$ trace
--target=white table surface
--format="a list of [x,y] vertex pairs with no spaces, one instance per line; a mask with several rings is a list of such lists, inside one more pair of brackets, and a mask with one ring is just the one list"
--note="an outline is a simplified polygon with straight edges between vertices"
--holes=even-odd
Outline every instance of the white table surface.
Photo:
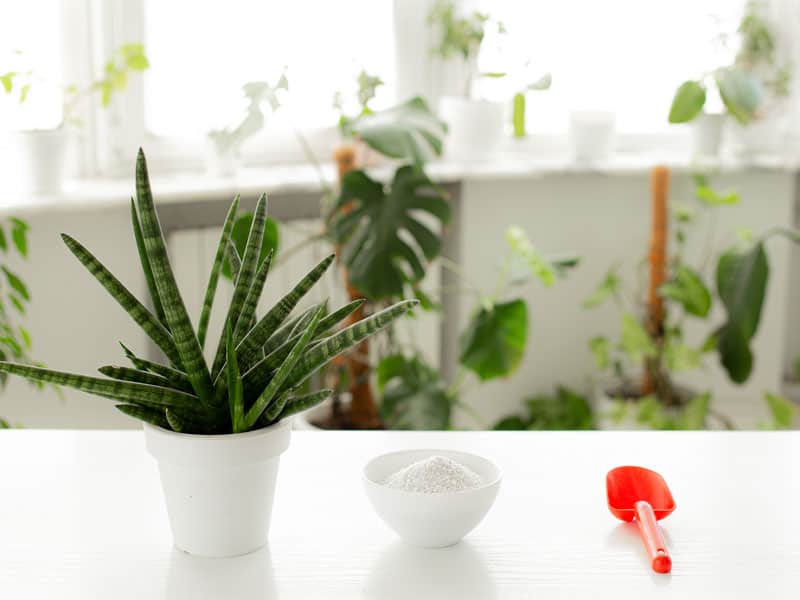
[[[800,598],[800,433],[629,433],[607,432],[561,433],[399,433],[295,432],[281,465],[269,547],[248,556],[231,559],[197,559],[173,549],[155,462],[145,451],[141,431],[33,431],[0,431],[0,599],[184,599],[437,598],[588,598],[765,599]],[[445,550],[420,550],[403,545],[372,511],[361,488],[360,469],[367,459],[384,451],[417,447],[438,447],[473,451],[494,460],[505,474],[497,502],[482,523],[462,543]],[[637,464],[660,470],[670,486],[679,508],[662,522],[675,564],[671,576],[651,573],[634,526],[617,523],[606,509],[604,477],[608,469],[621,464]]]

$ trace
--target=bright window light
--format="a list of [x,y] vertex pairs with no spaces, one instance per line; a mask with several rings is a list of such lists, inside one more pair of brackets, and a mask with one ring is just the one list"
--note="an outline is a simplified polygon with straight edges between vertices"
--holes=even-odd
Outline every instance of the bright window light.
[[668,130],[667,116],[675,88],[686,79],[697,78],[716,67],[728,64],[734,56],[733,39],[724,44],[719,36],[734,33],[743,10],[744,0],[574,0],[542,1],[482,0],[477,7],[503,22],[509,32],[505,39],[487,39],[482,68],[495,69],[502,60],[506,71],[531,59],[532,70],[551,71],[554,83],[549,91],[529,95],[529,131],[543,133],[563,133],[566,128],[569,109],[608,109],[616,111],[618,132],[627,133],[658,133]]
[[145,0],[145,45],[153,67],[145,74],[145,122],[149,133],[171,137],[196,138],[212,130],[233,124],[241,118],[244,105],[240,86],[249,81],[276,82],[285,66],[290,89],[282,116],[307,128],[333,126],[338,118],[333,102],[335,92],[354,93],[356,76],[362,68],[381,77],[388,84],[380,88],[375,107],[392,103],[393,95],[394,52],[392,26],[392,2],[388,0],[339,0],[335,2],[312,0],[273,1],[228,0],[224,2],[189,0]]
[[[0,5],[0,76],[10,73],[22,74],[11,78],[12,94],[7,94],[4,87],[0,87],[0,130],[41,129],[57,127],[62,120],[62,33],[61,0],[27,0],[23,2],[7,2]],[[19,90],[26,84],[31,85],[23,103],[19,102]]]

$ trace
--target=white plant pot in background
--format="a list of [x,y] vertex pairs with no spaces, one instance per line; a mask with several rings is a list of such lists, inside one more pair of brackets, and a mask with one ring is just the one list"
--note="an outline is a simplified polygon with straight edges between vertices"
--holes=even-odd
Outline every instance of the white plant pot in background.
[[570,112],[569,119],[569,134],[573,157],[579,162],[596,162],[608,159],[613,148],[615,128],[615,115],[612,111],[596,110],[579,110]]
[[288,448],[292,423],[287,419],[269,427],[244,433],[225,435],[195,435],[172,432],[148,424],[144,425],[146,444],[149,451],[157,460],[175,546],[191,554],[209,557],[227,557],[249,553],[262,547],[267,541],[280,456]]
[[240,165],[240,160],[237,152],[232,149],[221,149],[218,143],[213,139],[207,137],[205,147],[205,159],[207,172],[211,175],[217,177],[231,177],[235,175]]
[[502,143],[504,132],[504,103],[451,96],[440,99],[439,116],[449,125],[445,145],[445,157],[451,160],[471,162],[488,160],[494,157]]
[[725,120],[725,115],[719,114],[711,114],[701,113],[691,122],[692,155],[700,157],[718,157],[720,150]]
[[66,158],[68,135],[64,128],[60,127],[56,129],[22,131],[11,133],[12,152],[16,155],[18,179],[21,191],[36,194],[58,194],[62,188]]

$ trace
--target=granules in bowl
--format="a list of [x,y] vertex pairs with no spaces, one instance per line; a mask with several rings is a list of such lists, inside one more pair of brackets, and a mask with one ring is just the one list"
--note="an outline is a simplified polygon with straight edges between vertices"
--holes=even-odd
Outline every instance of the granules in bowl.
[[383,484],[389,488],[412,492],[433,493],[439,493],[456,492],[478,487],[484,483],[481,477],[471,469],[451,459],[439,455],[435,455],[418,461],[392,474],[384,480]]

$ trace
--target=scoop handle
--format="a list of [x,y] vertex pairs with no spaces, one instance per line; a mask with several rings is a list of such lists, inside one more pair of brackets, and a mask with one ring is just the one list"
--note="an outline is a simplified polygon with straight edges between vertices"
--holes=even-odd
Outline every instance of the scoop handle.
[[657,522],[652,506],[647,501],[637,501],[634,506],[636,521],[649,558],[654,571],[660,573],[669,573],[671,570],[672,562],[666,546],[662,531]]

